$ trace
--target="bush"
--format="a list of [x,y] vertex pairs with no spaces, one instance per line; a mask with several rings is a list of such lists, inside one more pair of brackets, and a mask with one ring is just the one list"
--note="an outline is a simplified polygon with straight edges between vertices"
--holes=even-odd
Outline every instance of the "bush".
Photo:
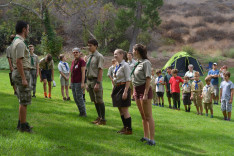
[[182,49],[182,51],[186,52],[190,55],[193,56],[195,53],[195,49],[193,47],[189,46],[183,46]]
[[200,23],[196,23],[196,24],[191,27],[193,28],[202,27],[206,27],[206,23],[202,22],[198,22]]
[[175,44],[175,40],[171,39],[172,38],[168,38],[164,37],[166,38],[162,38],[163,43],[166,45],[171,45]]
[[164,37],[173,39],[174,40],[180,43],[183,43],[184,41],[181,34],[177,32],[171,31],[167,33],[164,35]]
[[187,27],[189,26],[181,22],[173,21],[175,20],[171,20],[166,22],[162,24],[161,23],[161,28],[167,30],[169,30],[182,27]]
[[208,16],[203,18],[204,21],[210,23],[222,24],[226,22],[230,22],[228,21],[230,20],[222,16],[217,15],[219,16]]
[[8,58],[7,60],[6,55],[4,55],[0,57],[0,63],[1,61],[0,66],[0,70],[4,70],[9,69]]
[[204,16],[202,17],[207,16],[213,15],[211,13],[206,10],[195,9],[197,10],[193,10],[185,14],[184,18],[185,16],[185,18],[197,16]]
[[223,52],[223,56],[229,58],[234,58],[234,48],[232,48]]
[[139,34],[137,38],[137,43],[141,43],[147,46],[150,42],[151,40],[151,35],[147,32],[143,32]]

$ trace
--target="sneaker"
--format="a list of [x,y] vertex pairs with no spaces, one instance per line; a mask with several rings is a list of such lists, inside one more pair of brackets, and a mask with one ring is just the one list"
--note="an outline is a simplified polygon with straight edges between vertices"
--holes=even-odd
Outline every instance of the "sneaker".
[[173,106],[169,105],[169,109],[172,109],[172,107]]
[[84,114],[79,114],[79,117],[87,117],[86,113],[82,113]]
[[157,105],[153,103],[152,105],[155,106]]
[[231,119],[227,119],[227,121],[231,121]]
[[156,145],[155,141],[151,140],[150,140],[146,142],[147,145],[154,146]]
[[131,129],[127,127],[126,127],[125,131],[124,131],[120,134],[128,135],[132,135],[132,129]]
[[69,97],[65,100],[70,101],[70,97]]
[[96,120],[95,120],[91,123],[95,124],[97,123],[102,119],[99,117],[97,117]]
[[161,107],[161,104],[159,104],[159,107]]
[[32,128],[27,124],[29,123],[23,123],[25,124],[21,124],[19,129],[21,133],[22,132],[26,132],[31,133],[32,132]]
[[185,110],[185,112],[188,112],[188,110]]
[[66,101],[67,100],[66,97],[63,97],[63,101]]
[[106,125],[106,120],[101,119],[98,123],[95,124],[97,125]]
[[150,139],[143,137],[139,140],[142,142],[148,141]]
[[158,106],[158,103],[156,103],[155,106]]
[[46,95],[44,98],[48,98]]
[[203,113],[200,113],[201,116],[203,116]]
[[211,115],[211,118],[213,118],[213,115]]
[[208,116],[207,112],[205,115],[206,116]]
[[36,98],[36,96],[34,94],[32,97]]
[[162,107],[164,107],[164,104],[162,104]]
[[225,118],[224,116],[224,120],[227,120],[226,116]]
[[126,127],[124,127],[120,130],[116,132],[118,133],[123,133],[126,129]]

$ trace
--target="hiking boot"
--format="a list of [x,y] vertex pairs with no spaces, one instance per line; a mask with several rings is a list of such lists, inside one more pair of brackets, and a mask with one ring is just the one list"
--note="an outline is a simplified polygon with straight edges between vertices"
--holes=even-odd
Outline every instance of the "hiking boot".
[[70,97],[69,97],[65,100],[70,101]]
[[139,140],[142,142],[148,141],[148,139],[143,137]]
[[28,123],[23,123],[25,124],[21,124],[19,129],[21,133],[22,132],[26,132],[31,133],[32,132],[32,128],[30,127]]
[[32,97],[36,98],[36,96],[34,94]]
[[118,133],[123,133],[126,129],[126,127],[124,127],[120,130],[116,132]]
[[147,145],[154,146],[156,145],[155,141],[151,140],[150,140],[146,142]]
[[173,106],[169,105],[169,109],[172,109],[172,107]]
[[66,97],[63,97],[63,101],[66,101],[67,100]]
[[100,119],[98,123],[95,124],[97,125],[106,125],[106,120]]
[[86,113],[82,113],[78,115],[80,116],[78,117],[87,117]]
[[188,112],[190,112],[190,108],[189,107]]
[[102,119],[99,117],[97,117],[96,120],[95,120],[91,123],[95,124],[97,123]]
[[159,104],[159,107],[161,107],[161,104]]
[[164,104],[162,104],[162,107],[164,107]]
[[158,106],[158,104],[157,102],[155,106]]
[[44,98],[48,98],[46,95]]
[[120,133],[122,134],[127,135],[132,135],[132,129],[131,129],[127,127],[124,132]]

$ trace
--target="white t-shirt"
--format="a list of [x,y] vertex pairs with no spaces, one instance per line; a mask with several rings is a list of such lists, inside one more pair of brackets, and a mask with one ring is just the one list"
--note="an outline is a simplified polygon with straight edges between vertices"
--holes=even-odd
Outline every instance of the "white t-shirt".
[[157,77],[155,80],[156,88],[156,92],[164,92],[164,85],[160,84],[163,83],[164,83],[164,77]]
[[[60,61],[58,65],[58,69],[60,73],[61,72],[66,74],[70,72],[69,64],[66,62],[64,62]],[[65,66],[65,64],[66,64],[66,65]]]

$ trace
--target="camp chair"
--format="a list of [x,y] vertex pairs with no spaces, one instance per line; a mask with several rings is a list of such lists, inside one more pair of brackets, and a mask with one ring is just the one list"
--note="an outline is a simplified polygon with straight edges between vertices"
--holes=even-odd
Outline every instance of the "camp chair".
[[211,70],[212,68],[213,62],[209,62],[208,67],[207,65],[206,70]]

